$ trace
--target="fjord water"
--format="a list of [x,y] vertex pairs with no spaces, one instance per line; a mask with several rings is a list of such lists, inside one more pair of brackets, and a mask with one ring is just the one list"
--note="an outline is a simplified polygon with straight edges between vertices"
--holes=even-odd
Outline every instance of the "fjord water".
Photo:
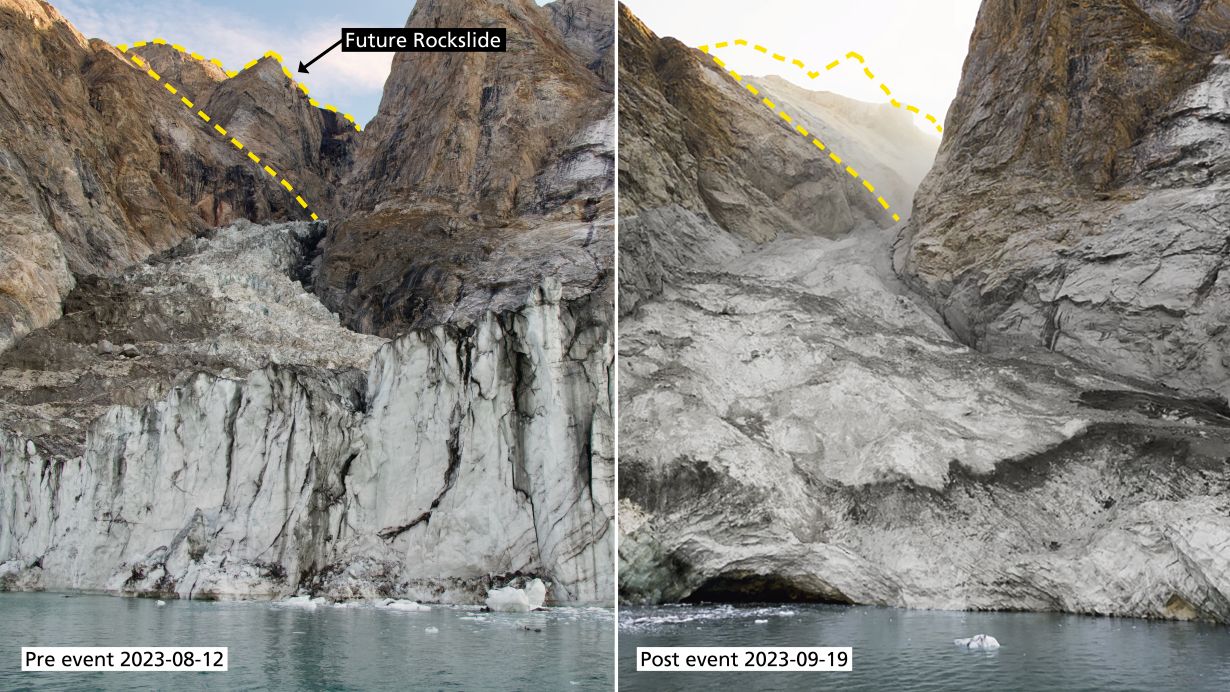
[[[74,690],[253,689],[337,690],[426,689],[519,689],[610,690],[613,685],[613,615],[608,609],[558,608],[524,614],[504,614],[435,606],[430,612],[396,612],[365,607],[301,609],[254,602],[169,601],[163,608],[150,599],[40,593],[0,594],[0,689]],[[228,646],[230,671],[206,673],[21,673],[19,656],[21,646]]]
[[[817,605],[742,607],[724,606],[627,607],[620,610],[620,690],[697,689],[796,690],[802,689],[935,691],[970,690],[1116,690],[1230,690],[1230,628],[1209,624],[1029,613],[983,613]],[[852,672],[700,673],[635,672],[635,651],[638,646],[853,646]],[[1002,645],[997,651],[978,651],[955,647],[952,640],[983,633],[996,637]]]

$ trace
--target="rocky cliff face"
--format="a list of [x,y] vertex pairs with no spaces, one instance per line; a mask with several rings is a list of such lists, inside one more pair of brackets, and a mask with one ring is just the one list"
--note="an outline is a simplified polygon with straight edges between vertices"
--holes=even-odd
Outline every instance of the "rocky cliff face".
[[984,2],[936,166],[920,190],[911,223],[897,250],[896,269],[932,302],[962,341],[987,351],[1007,351],[1020,344],[1046,348],[1108,370],[1162,383],[1189,394],[1230,395],[1225,326],[1230,311],[1225,230],[1230,223],[1230,104],[1230,6],[1225,2],[992,2]]
[[[828,220],[798,216],[771,241],[751,245],[736,223],[696,207],[689,149],[621,147],[621,188],[652,202],[621,219],[621,240],[631,225],[650,242],[621,246],[621,270],[657,280],[620,324],[620,596],[630,602],[811,600],[931,608],[1026,609],[1175,618],[1230,619],[1230,524],[1226,523],[1230,410],[1218,399],[1180,398],[1157,384],[1100,372],[1045,348],[1019,348],[1011,354],[989,354],[969,346],[927,299],[893,273],[894,230],[863,223],[834,234]],[[644,90],[670,55],[704,60],[644,31],[621,33],[621,86],[644,100],[632,132],[652,132],[664,144],[681,133],[667,94]],[[725,167],[723,176],[746,179],[725,202],[732,207],[764,200],[753,188],[765,164],[747,159]],[[870,137],[817,108],[818,124],[846,137]],[[950,161],[962,124],[948,123],[938,165]],[[896,168],[874,141],[859,153],[884,168]],[[966,105],[998,114],[1016,107],[1006,98],[976,106]],[[773,98],[803,106],[815,97],[786,90]],[[928,210],[928,188],[942,173],[932,173],[919,193],[916,211]],[[1209,230],[1202,225],[1176,243],[1199,242]],[[694,91],[720,102],[717,82]],[[836,194],[828,178],[808,182]],[[971,152],[960,160],[978,166]]]
[[508,51],[500,53],[401,53],[396,55],[378,114],[367,128],[346,181],[350,194],[345,221],[332,229],[325,247],[318,292],[357,329],[388,335],[406,327],[477,318],[486,309],[507,309],[523,301],[526,293],[546,276],[557,276],[570,298],[604,287],[613,245],[613,99],[610,83],[587,67],[599,44],[580,23],[564,24],[568,37],[552,22],[551,15],[530,0],[496,0],[474,3],[427,0],[416,4],[406,26],[502,26],[508,30]]
[[[753,98],[708,57],[670,38],[660,39],[628,11],[620,11],[620,248],[625,257],[639,259],[621,264],[621,311],[628,312],[660,290],[662,280],[693,259],[728,257],[740,243],[760,243],[791,234],[837,237],[864,223],[891,224],[873,196],[816,150],[813,144],[758,101],[763,97],[795,105],[793,112],[824,138],[839,131],[836,113],[853,105],[833,95],[808,94],[780,79],[755,80],[759,96]],[[933,148],[917,141],[919,135],[906,120],[897,121],[888,138],[913,168],[924,167]],[[871,142],[881,142],[880,134],[870,140],[852,130],[845,133],[843,154],[853,161],[877,161]],[[664,234],[655,227],[667,220],[681,232]]]
[[[6,124],[0,133],[0,349],[59,316],[60,303],[81,275],[108,275],[206,229],[238,219],[305,218],[295,200],[221,138],[131,61],[131,57],[100,41],[86,41],[51,5],[33,0],[5,0],[0,3],[0,40],[6,46],[0,76],[0,120]],[[214,89],[224,75],[209,63],[184,62],[172,49],[150,49],[149,62],[185,87],[181,95],[204,104],[209,95],[196,90]],[[256,141],[303,142],[308,145],[328,129],[303,122],[300,129],[268,128],[271,121],[248,128]],[[223,91],[246,93],[249,101],[277,109],[278,88],[243,79],[224,83]],[[312,171],[303,158],[278,164],[288,174],[309,184]],[[231,126],[231,112],[211,122]],[[328,196],[312,199],[327,208]],[[262,127],[272,130],[265,137],[256,134]]]
[[[602,100],[601,65],[610,58],[588,3],[575,3],[558,30],[549,9],[517,3],[419,3],[414,21],[463,25],[472,17],[516,22],[518,84],[534,89],[534,69],[546,86],[527,95],[518,85],[506,110],[485,106],[480,120],[463,93],[445,109],[408,108],[409,65],[396,65],[373,139],[359,156],[352,125],[311,105],[269,58],[233,76],[164,45],[131,46],[126,53],[82,40],[48,5],[0,0],[15,45],[42,46],[43,62],[5,50],[3,59],[30,58],[27,72],[0,70],[24,110],[41,103],[47,117],[11,168],[24,176],[0,188],[13,204],[26,203],[27,216],[9,215],[13,238],[30,236],[67,256],[60,293],[42,296],[39,243],[0,245],[30,277],[12,283],[14,314],[36,295],[48,306],[33,330],[0,354],[0,588],[86,589],[205,598],[276,597],[302,591],[339,598],[394,596],[449,602],[479,602],[487,586],[526,576],[544,577],[556,602],[609,603],[613,593],[612,309],[610,300],[612,127],[609,92]],[[414,276],[464,275],[465,295],[439,302],[423,294],[377,320],[363,316],[359,285],[325,291],[330,308],[313,293],[341,255],[383,259],[351,270],[363,276],[398,270],[395,259],[413,257]],[[378,206],[425,219],[451,219],[498,198],[517,202],[482,223],[449,229],[433,256],[421,237],[333,232]],[[79,195],[55,171],[29,163],[62,139],[68,149],[48,151],[98,167],[129,165],[165,205],[129,202],[130,187],[98,185]],[[476,54],[444,60],[431,75],[450,89],[493,82],[511,88],[513,69]],[[463,160],[422,132],[434,128],[482,136],[482,148]],[[538,123],[526,139],[512,107],[530,97],[536,118],[565,118],[566,126]],[[293,195],[304,195],[328,222],[269,225],[268,220],[303,212]],[[142,241],[136,209],[155,215],[165,236]],[[381,168],[431,160],[414,184]],[[84,84],[80,93],[36,81],[65,73]],[[87,244],[93,264],[71,265],[76,241]],[[276,181],[244,157],[249,150],[277,169]],[[78,78],[75,69],[91,60],[107,69]],[[212,116],[208,122],[176,100],[181,96]],[[94,235],[81,230],[100,219],[115,222]],[[178,86],[173,98],[145,69]],[[0,145],[23,141],[5,126]],[[26,124],[13,109],[0,122]],[[381,146],[391,155],[372,169]],[[50,194],[62,208],[38,203]]]

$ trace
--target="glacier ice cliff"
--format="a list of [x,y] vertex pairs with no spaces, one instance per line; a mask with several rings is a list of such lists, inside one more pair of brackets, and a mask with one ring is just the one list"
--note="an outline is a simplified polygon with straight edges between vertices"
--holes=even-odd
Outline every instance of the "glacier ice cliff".
[[[525,574],[543,577],[555,602],[609,602],[613,591],[613,468],[610,307],[599,298],[563,301],[558,284],[547,281],[517,310],[487,314],[472,323],[412,331],[391,341],[350,333],[286,272],[304,264],[309,224],[265,228],[244,223],[107,283],[105,309],[127,328],[142,328],[127,317],[152,296],[156,305],[178,304],[184,314],[151,320],[131,356],[91,348],[98,334],[113,326],[96,313],[75,323],[71,316],[28,337],[0,366],[5,425],[0,430],[0,588],[87,590],[200,598],[277,597],[302,591],[334,598],[393,596],[440,602],[478,602],[488,587]],[[208,313],[226,333],[184,335]],[[58,352],[56,367],[30,368],[31,351]],[[143,403],[124,403],[133,384],[160,395]],[[311,358],[292,349],[295,332],[312,335]],[[103,382],[87,403],[88,382]],[[274,357],[252,369],[260,352]]]

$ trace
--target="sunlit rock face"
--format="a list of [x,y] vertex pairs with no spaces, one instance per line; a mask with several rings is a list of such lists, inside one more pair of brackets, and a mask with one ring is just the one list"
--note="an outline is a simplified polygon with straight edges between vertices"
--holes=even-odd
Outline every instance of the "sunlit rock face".
[[[748,136],[723,155],[689,143],[689,133],[704,127],[702,103],[727,116],[729,131],[776,133],[784,143],[793,135],[766,110],[710,73],[708,56],[655,36],[625,11],[621,15],[621,82],[640,106],[621,128],[621,163],[621,189],[634,192],[635,206],[621,206],[620,436],[620,596],[626,602],[807,600],[929,608],[1035,610],[1227,621],[1230,617],[1230,499],[1230,411],[1221,399],[1178,393],[1112,362],[1094,366],[1022,340],[1010,353],[972,347],[948,310],[907,271],[904,280],[894,272],[893,256],[919,258],[920,226],[971,228],[979,212],[911,223],[903,235],[860,217],[858,201],[837,178],[783,160],[776,185],[744,147],[791,146]],[[970,107],[989,117],[1027,107],[1006,92],[994,103],[979,101],[974,50],[958,100],[968,111],[948,124],[937,164],[979,166],[982,157],[953,154]],[[899,131],[877,128],[844,133],[861,167],[902,168],[875,153],[897,149]],[[933,172],[917,193],[916,214],[973,199],[954,176],[944,195],[931,195],[943,171]],[[791,188],[835,202],[825,208],[792,205]],[[1208,186],[1181,202],[1194,215],[1214,198]],[[987,3],[976,35],[1010,29],[989,27],[1002,3]],[[825,112],[821,97],[812,115],[841,132],[841,111]],[[1212,231],[1207,221],[1176,241],[1200,243]],[[787,91],[773,100],[810,104],[812,96]],[[1002,60],[1005,69],[1031,70],[1019,56]],[[940,249],[961,247],[955,231]],[[913,192],[905,174],[893,183]],[[1032,3],[1013,4],[1024,17]],[[723,216],[726,209],[758,212]]]

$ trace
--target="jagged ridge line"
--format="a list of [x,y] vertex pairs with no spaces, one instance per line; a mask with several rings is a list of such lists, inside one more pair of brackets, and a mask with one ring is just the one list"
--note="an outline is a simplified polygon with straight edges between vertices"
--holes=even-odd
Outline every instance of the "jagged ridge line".
[[[131,44],[118,44],[114,46],[122,53],[126,53],[129,47],[139,48],[151,45],[169,45],[176,50],[200,62],[207,62],[216,66],[221,69],[228,79],[234,77],[255,65],[259,59],[255,59],[245,64],[240,71],[229,70],[216,58],[207,59],[203,56],[195,52],[188,51],[180,44],[169,44],[165,39],[155,38],[147,41],[138,41]],[[339,111],[336,107],[331,104],[321,105],[317,99],[311,97],[307,86],[295,80],[288,68],[284,65],[282,57],[274,51],[269,50],[262,57],[273,57],[280,65],[283,73],[295,88],[302,92],[303,96],[307,97],[311,106],[324,109],[334,113],[340,113],[344,119],[351,123],[357,132],[361,132],[362,128],[351,114]]]
[[[179,95],[178,89],[168,81],[164,80],[144,59],[137,55],[130,55],[130,60],[137,67],[145,70],[145,74],[156,82],[160,82],[171,95]],[[262,170],[278,182],[290,194],[295,194],[295,187],[283,176],[279,176],[276,171],[266,163]],[[311,220],[315,221],[319,219],[318,215],[310,210],[308,202],[300,195],[295,195],[294,199],[302,208],[310,214]],[[185,96],[180,95],[180,102],[191,112],[195,108],[195,104]],[[255,165],[260,166],[263,159],[248,149],[247,156]],[[225,138],[228,134],[227,130],[219,124],[213,124],[213,130],[220,136]],[[195,114],[206,123],[210,123],[213,118],[202,110],[196,110]],[[229,142],[239,151],[244,150],[244,145],[234,137],[230,137]],[[120,52],[126,52],[126,47]]]
[[[811,143],[822,151],[827,149],[826,145],[817,138],[812,137],[809,131],[800,123],[795,123],[794,118],[766,97],[759,101],[768,109],[778,114],[780,118],[789,124],[794,125],[794,130],[805,138],[810,138]],[[716,56],[710,56],[718,67],[723,69],[731,78],[740,83],[754,96],[759,96],[759,90],[735,71],[727,68],[722,60]],[[833,151],[829,150],[828,158],[840,167],[843,163],[843,159]],[[871,195],[875,195],[875,186],[865,178],[862,178],[862,185]],[[860,174],[848,164],[843,167],[845,172],[855,179],[860,179]],[[890,209],[890,205],[881,195],[874,198],[886,211]],[[900,217],[896,212],[891,214],[893,222],[900,222]],[[702,46],[701,50],[707,52],[706,47]]]
[[[890,104],[895,108],[903,108],[917,115],[922,115],[935,126],[936,131],[943,134],[943,126],[936,116],[928,112],[924,113],[915,105],[902,103],[892,96],[892,91],[884,82],[880,82],[879,87],[890,99]],[[845,60],[855,59],[863,66],[863,73],[869,80],[876,81],[875,74],[866,66],[863,56],[857,52],[851,51],[846,54]],[[814,79],[819,76],[820,71],[809,71],[801,60],[794,59],[789,62],[804,72],[809,78]],[[842,58],[838,58],[825,65],[825,71],[833,69],[842,64]],[[751,48],[763,54],[769,55],[768,49],[759,44],[754,44]],[[727,40],[713,44],[713,48],[726,48],[731,44]],[[780,62],[786,62],[786,56],[772,52],[772,58]],[[736,39],[733,45],[748,47],[748,42],[743,39]],[[709,52],[709,45],[702,45],[697,48],[705,53]]]

